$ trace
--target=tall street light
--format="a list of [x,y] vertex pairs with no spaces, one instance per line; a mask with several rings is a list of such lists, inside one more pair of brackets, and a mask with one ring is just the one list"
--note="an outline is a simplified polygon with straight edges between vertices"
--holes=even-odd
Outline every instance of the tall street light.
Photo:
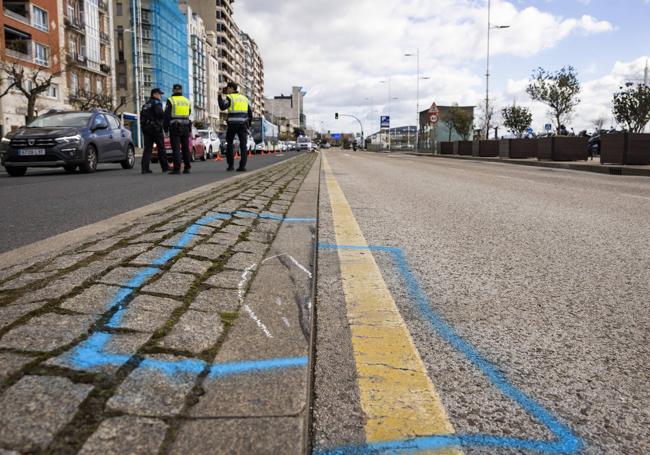
[[415,127],[416,125],[415,136],[415,150],[417,151],[419,148],[419,137],[418,132],[420,115],[419,100],[419,88],[420,80],[429,80],[431,77],[420,77],[420,68],[419,47],[418,47],[415,54],[411,53],[405,53],[404,56],[409,57],[416,57],[417,65],[417,71],[416,94],[416,120]]
[[492,29],[506,29],[511,27],[507,25],[492,25],[491,20],[491,0],[488,0],[488,16],[487,39],[487,54],[486,77],[486,90],[485,109],[486,131],[486,139],[489,139],[489,133],[490,127],[488,119],[489,117],[489,89],[490,67],[490,35]]

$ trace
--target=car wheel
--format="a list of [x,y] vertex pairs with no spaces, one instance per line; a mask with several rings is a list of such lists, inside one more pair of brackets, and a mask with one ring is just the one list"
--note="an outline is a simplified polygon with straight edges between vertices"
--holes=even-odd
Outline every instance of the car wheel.
[[191,153],[191,160],[192,162],[196,161],[196,152],[195,148],[192,148]]
[[13,177],[18,177],[23,176],[25,175],[27,171],[27,167],[12,167],[6,166],[5,169],[8,174]]
[[135,161],[135,152],[133,146],[129,145],[127,151],[126,159],[122,161],[120,163],[123,169],[131,169],[134,167]]
[[96,171],[98,159],[96,146],[89,145],[86,151],[84,163],[79,166],[80,170],[84,173],[92,173]]
[[205,149],[204,149],[200,159],[202,160],[200,161],[206,161],[207,159],[207,157]]
[[74,173],[77,167],[76,165],[65,165],[63,166],[64,170],[68,173]]
[[213,151],[212,147],[210,147],[208,153],[208,159],[213,159]]

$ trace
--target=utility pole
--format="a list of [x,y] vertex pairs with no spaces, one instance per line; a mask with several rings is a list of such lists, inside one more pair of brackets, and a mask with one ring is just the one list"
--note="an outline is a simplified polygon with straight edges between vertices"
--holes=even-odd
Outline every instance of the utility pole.
[[493,26],[491,22],[491,0],[488,0],[488,16],[487,39],[487,43],[486,86],[485,112],[486,130],[486,140],[489,139],[490,124],[489,119],[489,89],[490,67],[490,47],[491,29],[506,29],[511,26]]

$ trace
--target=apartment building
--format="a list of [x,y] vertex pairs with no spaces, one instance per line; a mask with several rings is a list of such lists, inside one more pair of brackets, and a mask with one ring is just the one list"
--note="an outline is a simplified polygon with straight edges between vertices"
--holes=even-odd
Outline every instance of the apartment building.
[[203,123],[207,121],[208,96],[207,87],[207,39],[206,32],[203,21],[199,14],[193,11],[187,0],[181,0],[180,7],[187,19],[188,50],[189,86],[187,91],[188,97],[192,103],[193,115],[193,120]]
[[220,115],[220,109],[218,105],[218,94],[220,90],[219,69],[217,38],[216,33],[209,30],[206,34],[206,49],[207,83],[207,110],[208,122],[214,129],[219,129]]
[[182,84],[185,96],[189,96],[188,41],[188,32],[187,21],[178,18],[185,18],[177,0],[115,0],[114,10],[116,54],[116,82],[118,98],[124,97],[126,101],[125,112],[137,112],[139,108],[149,96],[151,89],[159,87],[169,96],[175,83]]
[[65,54],[68,71],[66,75],[69,94],[69,102],[74,106],[81,107],[90,100],[94,99],[96,104],[102,107],[110,107],[115,101],[115,81],[113,34],[113,11],[112,0],[64,0]]
[[264,67],[258,45],[247,33],[241,32],[244,53],[243,62],[243,82],[242,80],[243,93],[251,100],[254,116],[258,117],[263,115],[264,109]]
[[[62,16],[62,4],[54,0],[34,0],[30,1],[12,0],[2,0],[2,13],[0,17],[0,25],[2,29],[2,36],[0,40],[0,56],[3,66],[9,67],[13,65],[24,69],[27,75],[33,75],[35,71],[41,75],[37,81],[55,74],[59,74],[45,93],[38,97],[35,106],[36,113],[43,112],[53,108],[61,109],[66,107],[66,97],[67,93],[63,73],[65,69],[60,44],[63,39],[63,31],[59,24]],[[13,89],[0,99],[0,135],[25,124],[27,112],[27,99],[17,90]],[[0,92],[4,93],[5,89],[13,82],[5,70],[0,70],[1,87]],[[26,81],[26,89],[31,90],[33,85],[30,81]]]
[[290,95],[281,95],[265,99],[265,112],[279,120],[282,125],[289,125],[289,129],[297,128],[306,129],[307,118],[304,113],[304,98],[306,94],[301,87],[294,86]]

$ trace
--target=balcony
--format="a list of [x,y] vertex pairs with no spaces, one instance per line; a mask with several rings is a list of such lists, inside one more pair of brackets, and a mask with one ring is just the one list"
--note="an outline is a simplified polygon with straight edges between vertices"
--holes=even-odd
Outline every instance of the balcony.
[[108,11],[108,2],[105,0],[98,0],[98,6],[100,10]]
[[30,25],[31,21],[28,7],[25,9],[16,4],[20,2],[12,3],[5,3],[3,8],[3,12],[5,16],[25,24]]
[[107,74],[111,72],[111,67],[108,65],[104,63],[100,64],[100,70],[105,73],[107,73]]
[[111,38],[110,40],[110,35],[104,32],[99,31],[101,32],[99,32],[100,41],[101,41],[107,44],[110,44]]

